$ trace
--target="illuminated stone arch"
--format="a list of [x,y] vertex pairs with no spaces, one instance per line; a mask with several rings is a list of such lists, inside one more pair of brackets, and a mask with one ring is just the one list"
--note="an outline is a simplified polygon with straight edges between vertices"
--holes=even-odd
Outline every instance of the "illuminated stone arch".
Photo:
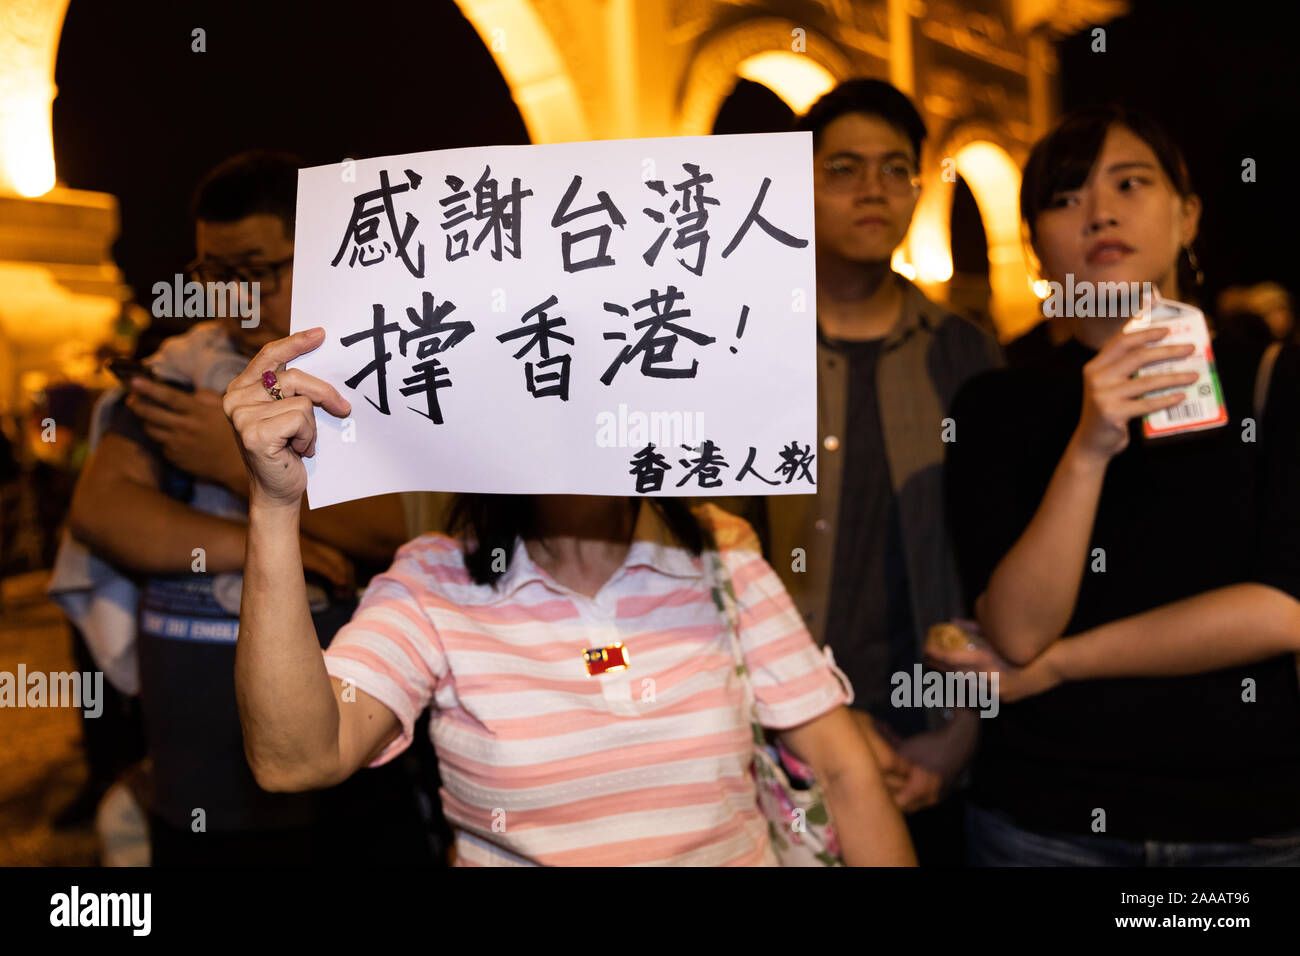
[[908,237],[894,266],[925,287],[934,287],[952,278],[950,222],[956,182],[944,180],[945,169],[951,169],[967,182],[978,208],[987,240],[989,266],[990,310],[1000,337],[1005,341],[1028,329],[1039,320],[1038,297],[1034,294],[1021,240],[1018,203],[1022,168],[995,121],[976,116],[957,122],[939,138],[923,173],[923,192]]
[[85,381],[94,379],[96,363],[86,344],[109,340],[127,291],[110,251],[119,223],[116,199],[109,194],[67,188],[58,184],[53,147],[52,105],[56,92],[53,76],[68,0],[0,0],[0,391],[0,413],[11,413],[49,381],[64,378]]
[[[785,18],[767,17],[750,20],[717,31],[705,39],[693,56],[682,85],[682,94],[675,124],[675,135],[704,135],[710,133],[722,103],[733,89],[738,77],[762,83],[779,96],[796,114],[801,113],[822,93],[854,74],[850,60],[829,39]],[[796,52],[797,41],[802,41],[803,51]]]
[[52,78],[68,0],[11,0],[0,4],[0,192],[29,197],[44,195],[55,185],[51,111],[56,90]]
[[533,143],[571,142],[592,139],[594,135],[578,86],[563,53],[531,0],[457,0],[457,5],[492,55],[508,86]]

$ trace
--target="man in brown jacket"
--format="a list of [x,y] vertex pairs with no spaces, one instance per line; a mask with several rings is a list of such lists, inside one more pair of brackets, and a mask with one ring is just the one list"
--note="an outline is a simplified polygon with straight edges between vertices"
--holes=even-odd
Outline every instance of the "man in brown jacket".
[[929,626],[966,613],[945,523],[941,473],[949,402],[964,380],[1002,361],[996,341],[980,327],[928,301],[920,289],[890,270],[891,256],[907,233],[919,194],[919,160],[926,127],[910,101],[888,82],[861,79],[848,81],[822,97],[797,124],[814,136],[817,283],[819,450],[817,494],[766,497],[766,536],[770,558],[819,644],[829,644],[855,688],[855,712],[893,784],[894,796],[909,818],[921,863],[961,862],[960,810],[951,799],[934,809],[960,776],[975,746],[979,716],[969,710],[916,709],[890,705],[894,674],[913,675]]

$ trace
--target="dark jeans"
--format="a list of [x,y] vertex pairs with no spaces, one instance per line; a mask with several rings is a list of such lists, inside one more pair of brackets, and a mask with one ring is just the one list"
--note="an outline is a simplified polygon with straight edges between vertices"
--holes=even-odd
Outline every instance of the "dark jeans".
[[1040,833],[1019,827],[1006,814],[968,805],[966,828],[969,864],[973,866],[1116,866],[1139,867],[1170,866],[1300,866],[1300,830],[1241,842],[1201,843],[1121,839],[1100,834],[1088,836]]
[[[89,768],[89,779],[101,796],[123,771],[137,762],[145,755],[146,749],[138,698],[124,696],[105,678],[103,682],[102,711],[98,717],[88,719],[80,708],[76,709],[82,730],[84,747]],[[72,647],[77,670],[81,672],[97,672],[98,668],[80,630],[68,621],[72,637]]]

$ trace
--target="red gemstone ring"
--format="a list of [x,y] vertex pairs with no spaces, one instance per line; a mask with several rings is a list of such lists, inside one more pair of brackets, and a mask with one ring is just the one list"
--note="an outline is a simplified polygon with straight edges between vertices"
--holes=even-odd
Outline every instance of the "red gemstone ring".
[[282,400],[284,397],[274,371],[268,370],[262,374],[262,383],[264,387],[272,396],[276,400]]

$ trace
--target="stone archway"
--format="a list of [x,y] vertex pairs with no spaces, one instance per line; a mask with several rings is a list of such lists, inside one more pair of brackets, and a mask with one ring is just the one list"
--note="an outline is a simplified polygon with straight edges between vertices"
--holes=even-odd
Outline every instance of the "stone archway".
[[56,91],[53,82],[54,66],[68,0],[11,0],[0,5],[0,191],[30,198],[46,194],[55,184],[51,110]]
[[58,378],[93,379],[97,370],[89,344],[109,340],[128,293],[110,251],[119,227],[117,200],[107,193],[69,189],[57,183],[53,146],[52,105],[56,93],[53,76],[68,0],[9,0],[0,3],[0,413],[14,413],[26,397]]
[[978,206],[987,237],[992,313],[1001,337],[1010,340],[1039,321],[1036,297],[1033,293],[1021,243],[1018,200],[1021,178],[1020,168],[1001,145],[988,139],[972,139],[955,151],[956,169],[969,186]]
[[937,287],[952,277],[950,218],[957,175],[966,181],[978,206],[988,245],[990,297],[990,310],[1001,340],[1010,340],[1036,323],[1040,317],[1021,243],[1018,203],[1021,176],[1020,167],[1005,144],[1003,136],[989,123],[982,120],[970,120],[957,124],[942,140],[923,174],[923,193],[906,244],[899,271],[911,272],[923,287]]
[[585,140],[595,137],[580,92],[564,53],[531,0],[456,0],[461,12],[473,26],[492,55],[508,84],[533,143],[549,143]]
[[739,77],[762,83],[778,95],[797,113],[803,112],[817,96],[853,74],[851,62],[830,40],[787,19],[770,17],[751,20],[717,31],[706,39],[695,52],[684,79],[674,135],[707,135],[720,107]]

